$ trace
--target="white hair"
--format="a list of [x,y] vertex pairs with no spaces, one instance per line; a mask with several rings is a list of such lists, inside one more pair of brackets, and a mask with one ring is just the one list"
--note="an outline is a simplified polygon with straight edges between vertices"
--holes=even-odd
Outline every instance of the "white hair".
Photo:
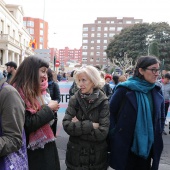
[[99,70],[93,66],[87,65],[89,66],[84,66],[77,70],[76,71],[75,75],[74,73],[74,78],[77,85],[79,88],[79,83],[78,78],[80,74],[85,73],[89,79],[93,82],[94,86],[94,88],[102,88],[104,86],[105,82],[105,81],[106,80],[102,79],[101,74]]

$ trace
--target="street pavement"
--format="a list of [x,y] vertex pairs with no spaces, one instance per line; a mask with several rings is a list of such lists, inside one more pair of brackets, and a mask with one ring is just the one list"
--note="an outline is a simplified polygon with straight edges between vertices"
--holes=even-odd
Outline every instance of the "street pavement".
[[[68,136],[64,131],[62,127],[61,121],[60,124],[58,128],[60,129],[60,134],[59,132],[58,136],[56,140],[56,142],[58,149],[58,150],[60,161],[61,170],[66,170],[65,159],[66,148],[68,140]],[[170,170],[170,141],[169,126],[167,126],[166,125],[165,130],[168,134],[169,135],[163,135],[164,147],[161,158],[160,163],[159,170]]]

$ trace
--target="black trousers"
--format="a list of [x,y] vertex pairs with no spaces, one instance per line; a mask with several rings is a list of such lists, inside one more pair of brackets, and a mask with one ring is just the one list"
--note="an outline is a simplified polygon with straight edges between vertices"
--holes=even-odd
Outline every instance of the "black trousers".
[[169,105],[170,103],[168,102],[166,103],[165,104],[165,117],[166,117],[168,113]]

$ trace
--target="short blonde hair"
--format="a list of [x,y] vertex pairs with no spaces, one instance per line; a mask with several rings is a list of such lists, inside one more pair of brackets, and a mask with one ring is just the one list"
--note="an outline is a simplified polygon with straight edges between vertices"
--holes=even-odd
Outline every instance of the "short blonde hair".
[[84,66],[77,70],[76,71],[75,75],[74,76],[75,81],[78,87],[79,87],[79,82],[78,78],[80,74],[85,73],[89,79],[93,82],[94,86],[94,88],[101,88],[103,87],[105,83],[104,79],[101,78],[100,71],[96,68],[93,66],[87,65],[89,66]]

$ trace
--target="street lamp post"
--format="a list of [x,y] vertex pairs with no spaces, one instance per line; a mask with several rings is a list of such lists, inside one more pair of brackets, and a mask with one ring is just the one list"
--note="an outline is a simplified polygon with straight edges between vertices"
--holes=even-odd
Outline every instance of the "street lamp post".
[[54,56],[54,70],[55,72],[55,68],[56,60],[56,56]]

